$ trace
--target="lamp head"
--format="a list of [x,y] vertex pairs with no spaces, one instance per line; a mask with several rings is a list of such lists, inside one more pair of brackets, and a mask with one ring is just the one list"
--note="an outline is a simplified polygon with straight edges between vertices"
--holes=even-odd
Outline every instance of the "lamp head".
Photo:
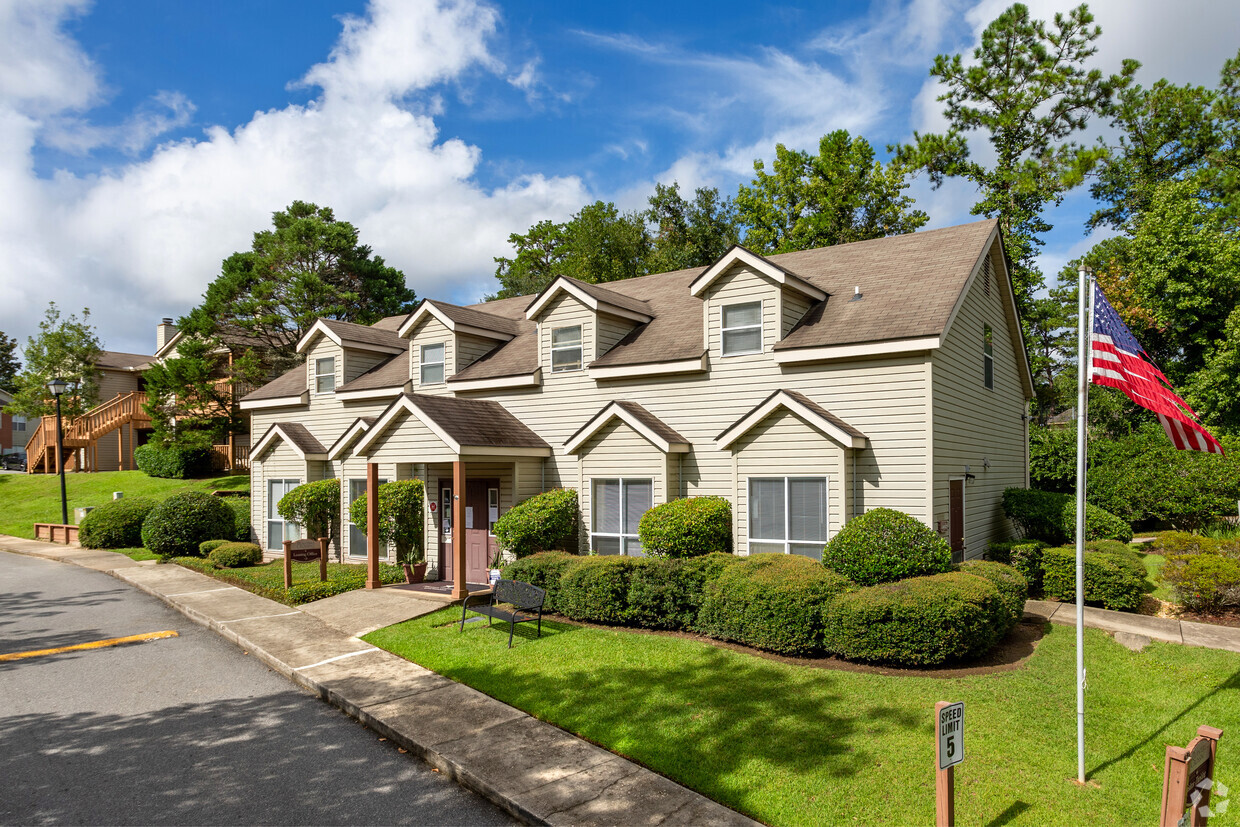
[[62,378],[58,377],[50,380],[47,384],[48,389],[54,397],[59,397],[69,390],[70,383]]

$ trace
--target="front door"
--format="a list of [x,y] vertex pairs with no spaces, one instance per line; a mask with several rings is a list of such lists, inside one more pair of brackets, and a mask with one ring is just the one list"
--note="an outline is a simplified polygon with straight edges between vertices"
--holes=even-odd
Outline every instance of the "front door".
[[965,548],[965,479],[954,479],[949,481],[949,539],[953,563],[962,562]]
[[490,532],[498,513],[499,480],[494,479],[469,479],[466,483],[467,494],[465,507],[466,581],[473,583],[487,583],[490,565],[498,550],[497,541]]

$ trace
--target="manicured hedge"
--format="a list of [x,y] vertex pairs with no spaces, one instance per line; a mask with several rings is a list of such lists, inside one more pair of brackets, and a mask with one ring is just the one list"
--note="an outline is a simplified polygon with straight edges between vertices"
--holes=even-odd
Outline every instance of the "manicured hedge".
[[847,578],[801,555],[755,554],[723,568],[718,577],[705,585],[703,603],[697,621],[698,630],[709,636],[783,654],[804,656],[822,653],[823,613],[834,597],[856,586]]
[[538,553],[504,564],[501,569],[503,578],[529,583],[545,590],[544,611],[560,612],[559,603],[560,580],[569,565],[583,558],[560,551],[551,551]]
[[951,566],[950,544],[931,529],[911,516],[892,509],[878,508],[866,512],[847,523],[825,547],[822,564],[861,585],[868,585],[949,571]]
[[1005,611],[1006,626],[1004,633],[1020,622],[1024,612],[1024,607],[1028,594],[1027,580],[1013,566],[982,560],[972,560],[960,564],[960,570],[966,573],[981,577],[991,582],[997,589]]
[[[1031,489],[1010,488],[1004,491],[1003,504],[1005,514],[1021,528],[1026,537],[1043,540],[1051,544],[1065,544],[1073,541],[1076,534],[1076,515],[1075,496]],[[1112,539],[1126,543],[1132,540],[1131,527],[1121,519],[1098,507],[1087,503],[1085,528],[1086,540]]]
[[256,544],[250,543],[232,542],[222,544],[209,552],[208,560],[218,568],[239,568],[256,565],[262,562],[263,556],[262,551]]
[[176,494],[163,501],[152,510],[143,524],[141,535],[143,545],[166,560],[173,557],[196,555],[201,542],[228,536],[235,531],[235,520],[233,512],[220,498],[201,492],[188,491]]
[[98,549],[130,548],[141,546],[141,530],[144,521],[157,504],[156,500],[140,497],[110,501],[92,510],[82,521],[79,527],[79,540],[83,548]]
[[1042,552],[1047,544],[1034,540],[1019,540],[1015,541],[991,543],[984,554],[984,558],[989,561],[1010,565],[1023,576],[1027,584],[1029,595],[1040,595],[1042,591]]
[[714,496],[675,499],[647,510],[640,520],[638,535],[645,555],[681,558],[731,551],[732,515],[730,502],[726,498]]
[[1172,588],[1179,603],[1189,610],[1206,613],[1218,613],[1231,609],[1240,608],[1240,558],[1209,552],[1186,555],[1176,555],[1169,558],[1162,570],[1162,579]]
[[198,552],[200,557],[209,557],[210,553],[221,546],[228,544],[233,541],[226,539],[213,539],[199,543]]
[[1165,531],[1156,535],[1154,540],[1145,546],[1145,550],[1167,556],[1206,553],[1223,553],[1232,556],[1240,556],[1240,540],[1233,538],[1223,540],[1180,531]]
[[575,533],[578,513],[577,493],[570,489],[553,489],[530,498],[512,507],[497,520],[493,530],[501,548],[520,558],[540,552],[565,548]]
[[572,619],[618,625],[628,624],[631,619],[628,598],[631,575],[634,567],[641,564],[641,558],[618,556],[577,557],[562,573],[556,598],[557,611]]
[[964,572],[951,572],[878,585],[839,595],[828,605],[825,615],[824,647],[831,653],[852,660],[914,666],[935,666],[981,656],[1001,639],[1007,628],[1003,619],[1007,613],[997,588],[989,580]]
[[[1087,548],[1082,556],[1086,603],[1099,604],[1108,609],[1131,610],[1139,606],[1146,592],[1145,567],[1139,556],[1125,548],[1123,552],[1104,547],[1100,548]],[[1076,556],[1075,547],[1045,548],[1042,553],[1043,590],[1046,595],[1065,601],[1075,601]]]
[[703,601],[705,584],[717,578],[725,567],[738,563],[742,558],[723,553],[714,553],[686,559],[666,558],[644,558],[631,571],[628,598],[629,622],[646,628],[684,630],[693,629]]
[[231,538],[238,542],[251,542],[251,520],[250,515],[251,497],[230,497],[221,498],[234,514],[234,532]]
[[153,445],[142,445],[135,450],[134,455],[138,468],[151,477],[181,479],[205,475],[210,471],[211,449],[201,447],[176,447],[158,448]]

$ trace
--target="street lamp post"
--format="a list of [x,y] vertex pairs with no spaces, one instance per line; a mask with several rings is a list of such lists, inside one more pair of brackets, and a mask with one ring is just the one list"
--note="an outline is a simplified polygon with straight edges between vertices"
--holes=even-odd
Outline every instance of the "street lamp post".
[[60,481],[60,486],[62,513],[62,525],[68,525],[67,504],[63,448],[63,434],[61,410],[61,396],[68,390],[69,382],[61,378],[54,378],[48,382],[48,388],[54,397],[56,402],[57,448],[56,456]]

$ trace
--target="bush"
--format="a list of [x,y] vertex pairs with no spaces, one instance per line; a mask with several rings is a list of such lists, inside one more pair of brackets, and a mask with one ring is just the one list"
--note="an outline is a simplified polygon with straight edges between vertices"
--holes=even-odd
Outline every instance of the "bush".
[[133,454],[138,468],[149,476],[161,478],[182,479],[205,475],[210,472],[211,449],[203,447],[173,447],[161,448],[149,444],[138,447]]
[[198,547],[198,555],[205,558],[209,557],[210,553],[221,546],[228,544],[233,541],[226,539],[215,539],[201,542]]
[[262,550],[256,544],[250,543],[232,542],[223,544],[211,550],[208,556],[209,562],[219,568],[238,568],[252,566],[262,562],[263,556]]
[[220,498],[201,492],[188,491],[173,495],[152,509],[143,524],[141,538],[144,546],[165,560],[179,556],[191,556],[197,553],[199,544],[205,540],[229,536],[235,529],[234,513]]
[[251,517],[250,513],[251,501],[250,497],[226,497],[222,499],[233,513],[235,529],[232,538],[238,542],[251,542]]
[[988,651],[1007,632],[1001,619],[1006,612],[998,590],[989,580],[964,572],[953,572],[878,585],[838,596],[827,608],[824,644],[827,651],[847,659],[911,666],[933,666],[977,657]]
[[[1076,532],[1075,496],[1031,489],[1010,488],[1003,493],[1004,513],[1018,525],[1026,537],[1045,541],[1052,544],[1063,544],[1074,541]],[[1132,540],[1131,527],[1122,520],[1099,507],[1086,503],[1085,540],[1111,539],[1126,543]]]
[[1010,553],[1010,564],[1025,578],[1030,594],[1043,594],[1043,565],[1042,558],[1045,545],[1037,541],[1022,543],[1013,547]]
[[[378,524],[379,542],[383,547],[390,543],[395,545],[397,562],[405,565],[424,562],[424,483],[419,480],[404,480],[379,484],[378,492]],[[367,495],[363,494],[350,505],[350,519],[364,536],[367,530]],[[337,483],[337,497],[340,492]]]
[[724,567],[715,579],[705,584],[703,601],[697,622],[698,630],[709,636],[788,655],[806,656],[821,653],[823,646],[823,612],[834,597],[855,586],[848,578],[800,555],[754,554]]
[[339,479],[326,479],[300,485],[283,496],[277,504],[278,513],[285,519],[305,527],[307,537],[314,539],[322,537],[335,538],[340,525],[341,501],[341,485]]
[[560,612],[558,600],[561,577],[570,564],[583,558],[560,551],[538,553],[506,564],[501,569],[503,578],[529,583],[545,590],[544,611]]
[[824,566],[840,573],[861,585],[872,585],[916,576],[947,572],[951,566],[951,553],[949,544],[928,527],[907,514],[887,508],[878,508],[867,512],[847,523],[826,546],[822,562]]
[[964,562],[959,568],[963,572],[984,578],[992,583],[997,589],[1004,610],[1005,634],[1023,618],[1025,602],[1028,596],[1028,586],[1026,578],[1012,566],[990,561],[973,560]]
[[[1126,549],[1121,554],[1111,549],[1086,549],[1083,555],[1083,569],[1085,588],[1084,601],[1088,603],[1099,604],[1108,609],[1131,610],[1139,606],[1146,591],[1144,564],[1136,553]],[[1065,601],[1075,601],[1076,556],[1074,547],[1046,548],[1042,553],[1043,589],[1046,595]]]
[[639,564],[632,569],[628,597],[630,622],[647,628],[684,630],[694,628],[703,601],[705,584],[717,578],[726,566],[734,564],[743,559],[730,554],[714,553],[685,559],[649,557],[638,559]]
[[1218,552],[1220,548],[1220,542],[1212,538],[1181,531],[1165,531],[1158,534],[1153,541],[1145,545],[1145,550],[1167,556]]
[[1161,573],[1162,579],[1172,588],[1179,603],[1189,610],[1213,614],[1240,606],[1240,560],[1214,553],[1170,556]]
[[493,530],[501,548],[519,558],[540,552],[564,548],[575,533],[578,518],[577,493],[569,489],[553,489],[525,500],[512,507],[497,520]]
[[628,600],[632,570],[641,563],[641,558],[622,556],[579,557],[562,571],[556,603],[558,611],[567,617],[577,620],[622,625],[631,620]]
[[143,522],[157,503],[151,499],[138,497],[110,501],[92,510],[82,521],[79,527],[79,540],[83,548],[96,549],[130,548],[142,545],[141,530]]
[[732,536],[732,515],[730,502],[726,498],[714,496],[677,499],[651,508],[641,517],[638,534],[645,555],[683,558],[730,551]]

